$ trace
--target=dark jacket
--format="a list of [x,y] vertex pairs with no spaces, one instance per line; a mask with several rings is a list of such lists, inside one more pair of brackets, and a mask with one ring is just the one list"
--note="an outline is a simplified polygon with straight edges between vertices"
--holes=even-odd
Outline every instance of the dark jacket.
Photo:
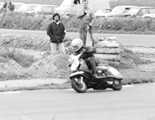
[[95,49],[92,47],[82,47],[80,50],[75,53],[75,54],[79,54],[82,53],[81,57],[80,58],[84,59],[88,59],[90,57],[94,57]]
[[49,25],[47,29],[47,33],[50,38],[51,42],[55,43],[59,43],[63,42],[63,40],[65,36],[65,28],[63,24],[61,22],[57,24],[58,23],[53,22],[50,24]]
[[93,50],[95,49],[90,47],[87,47],[83,48],[83,53],[81,57],[83,59],[88,59],[90,57],[94,57],[95,50]]
[[81,58],[85,60],[88,67],[90,71],[91,70],[93,74],[96,72],[96,61],[94,56],[95,50],[94,48],[86,47],[85,48],[84,47],[82,51],[83,53],[81,56]]

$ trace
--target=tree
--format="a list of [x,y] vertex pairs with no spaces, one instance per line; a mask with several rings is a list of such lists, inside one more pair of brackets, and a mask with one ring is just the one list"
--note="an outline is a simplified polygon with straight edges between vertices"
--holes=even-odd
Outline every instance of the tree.
[[121,5],[129,5],[142,6],[150,6],[155,7],[155,0],[149,0],[149,2],[146,0],[111,0],[110,3],[110,7],[113,8],[116,6]]

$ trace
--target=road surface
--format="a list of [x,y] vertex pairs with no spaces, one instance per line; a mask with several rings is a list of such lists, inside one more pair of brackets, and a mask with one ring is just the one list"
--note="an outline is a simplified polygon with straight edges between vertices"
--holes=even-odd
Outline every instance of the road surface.
[[141,85],[137,85],[129,87],[124,87],[122,91],[116,92],[109,90],[95,92],[91,91],[87,93],[83,94],[78,94],[71,90],[48,90],[28,91],[6,92],[0,93],[0,120],[155,120],[155,84],[145,84]]

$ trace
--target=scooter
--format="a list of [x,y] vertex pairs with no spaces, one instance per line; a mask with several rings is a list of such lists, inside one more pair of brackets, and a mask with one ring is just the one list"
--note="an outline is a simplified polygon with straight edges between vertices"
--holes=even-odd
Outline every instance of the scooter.
[[90,71],[85,61],[79,57],[83,54],[82,53],[78,55],[73,55],[73,53],[70,57],[70,67],[71,73],[70,75],[71,85],[74,90],[79,93],[83,93],[87,92],[88,89],[93,88],[95,90],[103,90],[107,88],[110,88],[114,90],[115,91],[120,91],[122,88],[122,83],[123,77],[120,72],[116,69],[110,66],[102,65],[97,65],[97,69],[96,72],[97,76],[94,76]]

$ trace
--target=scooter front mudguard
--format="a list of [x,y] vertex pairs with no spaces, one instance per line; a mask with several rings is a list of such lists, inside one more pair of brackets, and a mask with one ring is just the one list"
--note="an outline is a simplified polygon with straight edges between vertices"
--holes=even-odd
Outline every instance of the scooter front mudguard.
[[78,72],[74,72],[70,74],[70,78],[72,78],[78,76],[82,76],[86,78],[88,82],[90,79],[91,81],[92,76],[89,74],[86,73],[88,72],[80,71],[76,71]]
[[76,76],[82,75],[83,77],[84,73],[83,71],[78,71],[76,72],[71,73],[69,77],[72,78]]

